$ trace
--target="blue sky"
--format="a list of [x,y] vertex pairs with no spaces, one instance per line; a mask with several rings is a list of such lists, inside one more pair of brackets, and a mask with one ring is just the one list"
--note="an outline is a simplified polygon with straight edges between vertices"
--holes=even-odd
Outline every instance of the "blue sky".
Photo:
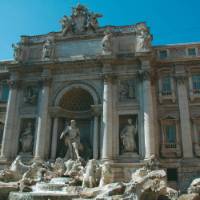
[[[164,44],[194,42],[200,41],[200,0],[80,0],[81,3],[87,6],[91,10],[101,13],[105,16],[100,21],[100,25],[125,25],[134,24],[145,20],[149,26],[154,37],[153,45]],[[20,35],[25,35],[44,34],[52,31],[56,31],[60,30],[59,20],[65,14],[70,15],[71,11],[71,7],[77,4],[78,0],[0,0],[0,60],[12,59],[12,51],[11,44],[19,41]]]

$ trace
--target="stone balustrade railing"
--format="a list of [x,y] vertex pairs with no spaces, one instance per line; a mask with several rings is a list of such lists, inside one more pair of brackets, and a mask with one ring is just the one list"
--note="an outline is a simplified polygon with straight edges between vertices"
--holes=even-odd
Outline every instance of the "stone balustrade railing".
[[165,61],[175,59],[187,59],[192,58],[192,59],[196,58],[200,58],[200,44],[196,43],[197,44],[193,43],[195,44],[188,44],[186,45],[182,44],[174,45],[156,46],[152,47],[154,48],[155,57],[156,56],[158,60]]
[[7,73],[8,71],[8,69],[6,65],[0,65],[0,73]]

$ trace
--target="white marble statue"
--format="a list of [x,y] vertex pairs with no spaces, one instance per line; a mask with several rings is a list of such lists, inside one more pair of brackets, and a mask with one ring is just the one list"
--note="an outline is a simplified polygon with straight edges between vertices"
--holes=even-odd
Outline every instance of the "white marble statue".
[[[65,158],[68,159],[70,158],[73,159],[78,159],[80,158],[79,154],[80,138],[80,132],[79,128],[76,127],[76,122],[75,120],[71,120],[71,122],[70,126],[67,125],[61,134],[60,138],[61,140],[64,139],[65,144],[68,148],[68,152],[66,154]],[[69,158],[68,157],[69,155]]]
[[13,56],[15,60],[19,62],[23,60],[23,48],[21,44],[19,43],[15,44],[12,44],[12,49],[13,47],[14,52]]
[[136,51],[139,52],[145,52],[150,51],[151,47],[152,35],[150,33],[148,28],[145,23],[139,23],[137,24],[136,25],[136,36],[137,40]]
[[24,153],[28,153],[32,152],[33,142],[33,132],[32,130],[33,126],[31,122],[30,121],[27,125],[27,126],[23,132],[22,133],[20,138],[21,148],[22,152]]
[[101,177],[99,185],[99,187],[102,187],[108,184],[112,183],[112,174],[111,167],[109,162],[105,162],[102,166],[101,171]]
[[42,55],[42,59],[44,60],[48,60],[53,58],[54,56],[55,51],[55,47],[53,43],[53,40],[51,39],[47,39],[43,46]]
[[89,15],[88,19],[88,23],[87,28],[90,29],[92,29],[95,33],[99,27],[98,18],[103,16],[100,14],[92,13],[92,12],[87,15]]
[[92,188],[97,186],[96,172],[97,168],[96,160],[94,159],[90,160],[89,160],[86,166],[85,172],[83,176],[83,181],[82,185],[83,187],[87,187]]
[[60,23],[62,26],[62,36],[66,36],[65,35],[72,32],[72,22],[71,18],[70,18],[65,15],[60,21]]
[[105,34],[104,39],[103,37],[101,44],[102,42],[103,55],[111,55],[112,53],[112,49],[113,43],[112,39],[113,35],[109,30],[107,30],[103,33]]
[[127,124],[123,130],[122,130],[120,134],[120,138],[122,139],[123,151],[124,153],[129,152],[136,152],[137,149],[136,144],[135,137],[137,133],[137,121],[134,127],[132,120],[133,119],[128,119],[128,126]]

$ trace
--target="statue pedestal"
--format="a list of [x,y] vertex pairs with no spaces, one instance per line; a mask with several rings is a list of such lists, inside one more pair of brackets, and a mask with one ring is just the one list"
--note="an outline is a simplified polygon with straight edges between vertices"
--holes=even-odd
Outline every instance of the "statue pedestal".
[[135,152],[131,153],[133,152],[129,152],[125,153],[124,152],[121,156],[120,154],[120,159],[124,162],[129,162],[127,163],[132,162],[139,162],[139,155]]
[[19,153],[20,158],[21,156],[21,161],[24,163],[30,163],[33,159],[33,155],[30,153]]

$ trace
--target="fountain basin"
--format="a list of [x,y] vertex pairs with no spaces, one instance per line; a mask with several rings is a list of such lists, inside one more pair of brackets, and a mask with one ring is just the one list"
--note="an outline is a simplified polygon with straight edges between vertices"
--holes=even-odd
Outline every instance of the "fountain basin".
[[41,182],[42,183],[37,183],[33,188],[33,192],[39,192],[54,191],[62,191],[64,186],[65,187],[66,187],[68,182],[72,179],[68,178],[53,178],[49,183]]
[[75,194],[68,194],[65,192],[57,192],[53,191],[55,192],[31,192],[27,193],[17,192],[11,192],[9,196],[8,200],[70,200],[74,199],[79,198],[79,196]]

